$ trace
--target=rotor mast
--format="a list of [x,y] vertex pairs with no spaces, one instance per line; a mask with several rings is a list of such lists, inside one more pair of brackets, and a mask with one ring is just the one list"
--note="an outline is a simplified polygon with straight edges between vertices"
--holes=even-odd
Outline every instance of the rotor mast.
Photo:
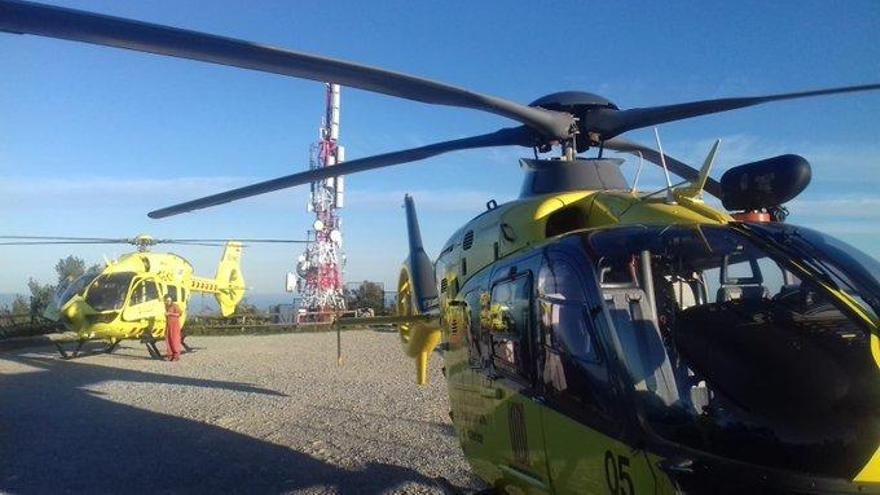
[[[345,259],[342,249],[342,220],[338,210],[344,206],[344,177],[329,177],[311,183],[308,210],[316,215],[313,225],[314,240],[299,258],[297,265],[298,282],[296,286],[302,298],[301,308],[308,313],[333,313],[345,309],[343,289],[343,270]],[[326,109],[319,135],[319,140],[311,146],[310,170],[332,167],[344,161],[344,148],[338,144],[340,116],[340,85],[326,83]]]

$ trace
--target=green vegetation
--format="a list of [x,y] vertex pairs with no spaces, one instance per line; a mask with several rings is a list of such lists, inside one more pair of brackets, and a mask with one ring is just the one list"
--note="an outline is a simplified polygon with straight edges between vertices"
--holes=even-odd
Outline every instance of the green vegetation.
[[[57,284],[43,284],[31,277],[28,281],[29,296],[17,294],[9,307],[5,305],[0,306],[0,338],[5,337],[42,334],[56,330],[57,326],[46,320],[45,315],[52,310],[56,292],[81,276],[88,271],[84,259],[71,255],[65,258],[61,258],[55,266]],[[98,268],[100,265],[92,265],[89,269]]]
[[373,310],[374,314],[378,316],[388,314],[385,304],[385,294],[383,285],[375,282],[363,281],[357,288],[353,289],[345,288],[345,294],[346,302],[348,309],[355,310],[368,308]]

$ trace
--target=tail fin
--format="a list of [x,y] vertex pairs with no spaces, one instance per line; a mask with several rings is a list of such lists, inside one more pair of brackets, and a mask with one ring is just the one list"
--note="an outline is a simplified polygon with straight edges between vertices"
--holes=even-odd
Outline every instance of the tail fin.
[[[433,264],[424,250],[414,204],[412,197],[406,194],[405,199],[406,216],[409,244],[409,255],[402,265],[399,281],[397,308],[399,317],[426,316],[437,313],[438,297]],[[416,360],[417,372],[417,383],[421,385],[426,384],[429,355],[440,341],[440,329],[435,318],[423,321],[416,320],[410,323],[400,323],[398,327],[405,351],[408,355]]]
[[245,282],[242,274],[240,265],[242,250],[242,243],[230,241],[226,244],[222,258],[218,266],[215,280],[217,285],[217,290],[215,297],[220,307],[221,313],[224,317],[231,316],[234,312],[238,303],[243,299],[245,290]]
[[405,195],[405,204],[409,249],[409,256],[405,262],[404,268],[408,271],[412,307],[416,314],[424,314],[437,305],[437,290],[433,264],[424,250],[417,216],[413,199],[410,195]]

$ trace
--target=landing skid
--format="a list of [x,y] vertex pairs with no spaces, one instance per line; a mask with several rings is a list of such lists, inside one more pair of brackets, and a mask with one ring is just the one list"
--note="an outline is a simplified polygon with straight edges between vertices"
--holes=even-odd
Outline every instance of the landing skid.
[[117,340],[109,343],[102,349],[98,352],[109,354],[113,353],[118,346],[121,341]]
[[151,358],[159,360],[164,360],[164,357],[161,352],[157,347],[155,339],[150,332],[145,332],[141,338],[141,342],[144,343]]
[[72,353],[68,353],[59,342],[53,342],[60,355],[62,359],[67,360],[75,358],[80,357],[80,351],[87,340],[78,340],[75,348]]
[[[109,341],[103,348],[95,350],[83,351],[83,347],[90,340],[86,339],[76,340],[76,345],[72,351],[66,350],[60,342],[53,342],[62,359],[67,360],[75,359],[97,354],[112,354],[117,348],[122,340]],[[140,340],[146,347],[151,358],[159,360],[165,360],[164,356],[158,347],[156,339],[149,333],[145,333]],[[186,337],[183,337],[181,344],[186,353],[193,353],[198,349],[189,345],[185,341]]]
[[[144,343],[151,358],[160,360],[164,360],[165,358],[160,349],[158,348],[156,339],[148,332],[141,336],[141,342]],[[196,348],[189,346],[186,342],[186,337],[184,336],[181,341],[181,345],[186,353],[195,353]]]
[[74,359],[96,354],[111,354],[118,346],[121,341],[113,341],[107,344],[102,349],[87,351],[89,352],[81,352],[84,345],[89,340],[85,339],[77,340],[77,344],[72,352],[66,351],[60,342],[53,342],[62,359],[67,360]]
[[181,340],[181,344],[183,348],[186,353],[194,353],[196,349],[196,348],[187,345],[186,340],[186,336],[183,336]]

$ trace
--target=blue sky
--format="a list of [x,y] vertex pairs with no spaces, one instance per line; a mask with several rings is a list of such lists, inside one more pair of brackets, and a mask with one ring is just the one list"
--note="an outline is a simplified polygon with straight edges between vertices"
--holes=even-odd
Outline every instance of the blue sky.
[[[541,7],[535,2],[268,2],[155,0],[147,2],[82,0],[56,4],[210,32],[360,62],[427,77],[526,103],[554,91],[577,89],[599,93],[625,108],[717,97],[769,93],[880,81],[880,3],[875,1],[723,2],[553,2]],[[160,237],[302,237],[310,224],[303,187],[160,221],[150,220],[144,214],[153,208],[304,169],[323,111],[323,88],[319,83],[193,62],[34,37],[0,34],[0,230],[7,235],[70,235],[128,237],[144,232]],[[666,125],[661,130],[667,153],[698,164],[715,138],[724,138],[715,177],[727,166],[789,152],[801,154],[813,163],[814,184],[791,205],[791,222],[821,228],[880,258],[880,121],[880,93],[780,103]],[[449,235],[493,198],[501,201],[515,198],[521,180],[516,158],[531,154],[525,149],[464,152],[348,178],[345,217],[348,280],[381,280],[391,287],[405,253],[402,196],[414,193],[428,252],[434,255]],[[511,122],[472,111],[436,107],[343,88],[341,140],[351,158],[494,130]],[[123,246],[4,248],[0,260],[0,292],[24,292],[28,276],[49,282],[55,260],[72,252],[92,261],[127,251]],[[255,246],[245,252],[244,274],[256,293],[280,292],[299,248]],[[201,273],[211,273],[220,254],[218,248],[180,248]],[[652,143],[651,131],[636,131],[626,137]],[[642,183],[659,184],[662,176],[652,169]]]

